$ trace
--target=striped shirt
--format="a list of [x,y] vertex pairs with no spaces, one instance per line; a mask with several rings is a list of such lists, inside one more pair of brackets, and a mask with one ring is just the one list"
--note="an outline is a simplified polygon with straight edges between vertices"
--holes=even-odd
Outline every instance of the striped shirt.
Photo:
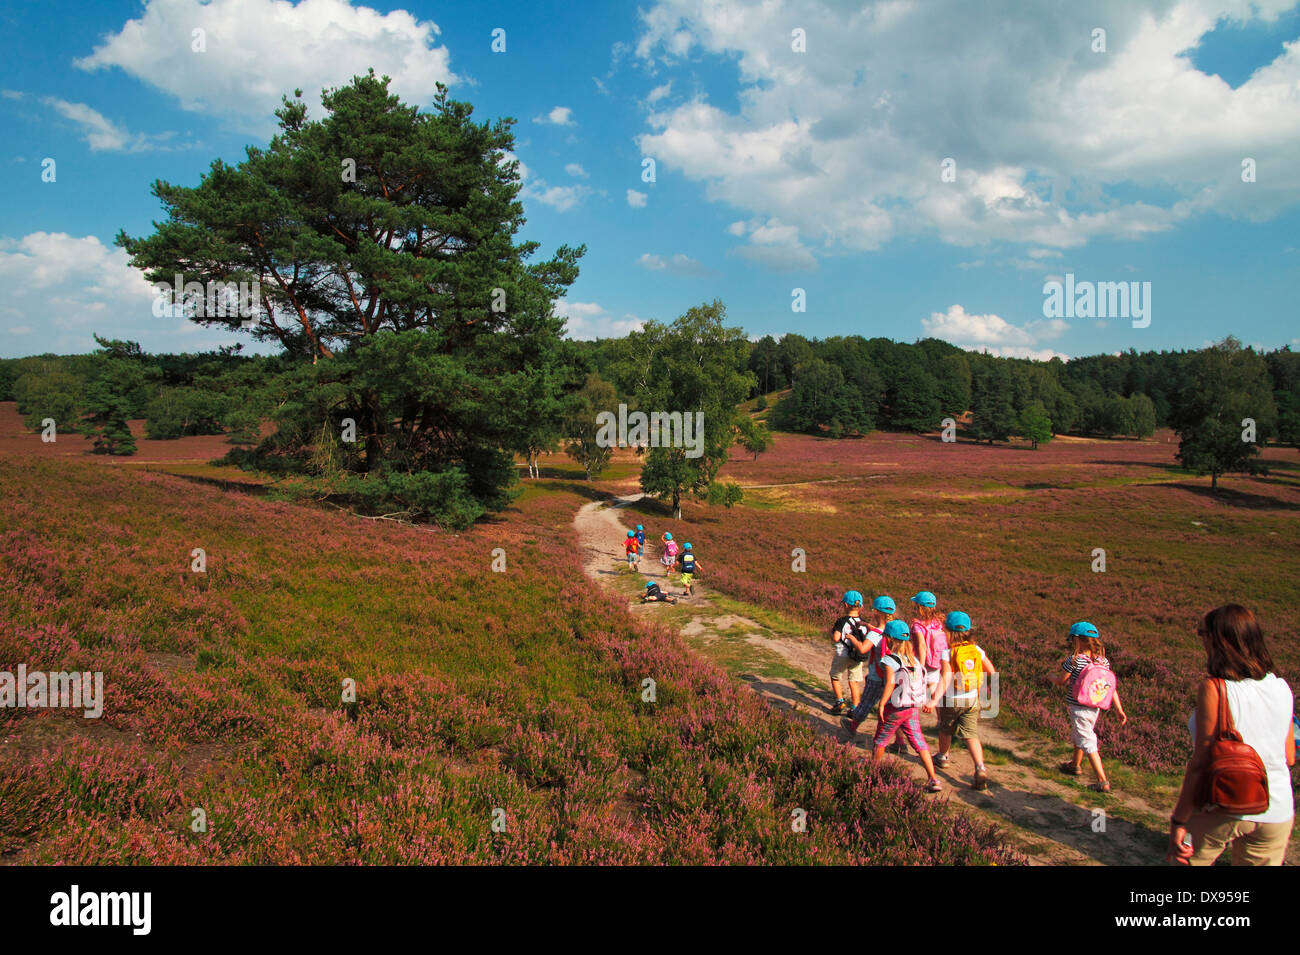
[[1071,704],[1078,705],[1075,696],[1079,677],[1085,668],[1093,663],[1110,670],[1110,664],[1108,658],[1103,656],[1094,661],[1091,657],[1085,654],[1077,654],[1062,663],[1062,669],[1072,676],[1065,686],[1065,696]]

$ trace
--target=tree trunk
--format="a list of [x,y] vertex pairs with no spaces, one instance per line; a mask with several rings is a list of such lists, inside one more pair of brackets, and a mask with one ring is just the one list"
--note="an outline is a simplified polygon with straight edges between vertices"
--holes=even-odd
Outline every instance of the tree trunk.
[[1217,483],[1218,473],[1211,471],[1212,481],[1212,492],[1217,491]]
[[674,513],[675,519],[681,521],[680,491],[674,488],[673,497],[673,501],[672,505]]

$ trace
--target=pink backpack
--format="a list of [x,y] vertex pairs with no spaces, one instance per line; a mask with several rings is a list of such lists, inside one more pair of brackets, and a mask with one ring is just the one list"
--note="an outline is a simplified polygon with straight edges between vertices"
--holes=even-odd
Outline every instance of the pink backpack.
[[926,655],[925,666],[927,670],[935,671],[940,669],[942,664],[941,657],[942,651],[947,648],[946,635],[944,631],[942,622],[936,619],[931,621],[927,624],[914,620],[913,628],[914,632],[919,629],[925,638],[926,644]]
[[1090,661],[1079,674],[1075,681],[1074,692],[1074,700],[1078,705],[1106,710],[1111,707],[1117,682],[1115,675],[1109,668],[1096,661]]

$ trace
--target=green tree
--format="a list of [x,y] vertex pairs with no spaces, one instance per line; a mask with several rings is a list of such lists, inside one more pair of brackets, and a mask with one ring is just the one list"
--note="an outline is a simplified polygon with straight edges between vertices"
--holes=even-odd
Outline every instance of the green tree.
[[140,387],[145,377],[144,369],[134,360],[110,358],[105,360],[103,372],[86,387],[82,422],[77,430],[81,433],[92,438],[94,453],[126,456],[134,454],[136,449],[135,440],[128,423],[132,413],[132,395]]
[[896,374],[891,375],[886,391],[886,402],[891,411],[890,427],[922,433],[938,428],[942,415],[938,384],[934,377],[918,365],[906,365]]
[[966,356],[960,353],[954,353],[943,356],[934,367],[937,384],[937,395],[941,414],[960,418],[970,408],[971,390],[971,368]]
[[737,442],[757,460],[758,456],[771,448],[774,438],[767,426],[747,415],[740,415],[737,419]]
[[[1269,435],[1275,413],[1275,406],[1266,364],[1252,349],[1245,348],[1232,336],[1223,341],[1196,353],[1189,363],[1189,376],[1173,407],[1173,426],[1181,438],[1177,455],[1183,466],[1199,474],[1209,474],[1215,491],[1219,475],[1231,472],[1257,473],[1262,469],[1257,459],[1264,439]],[[1249,423],[1254,423],[1254,440],[1247,440],[1251,437]]]
[[587,375],[585,384],[570,407],[565,429],[569,437],[565,452],[583,466],[587,480],[597,477],[605,470],[611,459],[613,449],[598,442],[599,427],[597,423],[597,415],[602,412],[613,412],[616,408],[617,397],[614,387],[594,372]]
[[1051,440],[1053,436],[1051,421],[1046,409],[1040,400],[1031,400],[1019,417],[1019,426],[1018,430],[1021,437],[1030,441],[1032,449],[1037,449],[1040,443],[1045,443]]
[[995,441],[1006,441],[1019,425],[1013,403],[1013,379],[1004,362],[994,359],[984,359],[972,371],[972,417],[971,432],[977,441],[986,440],[991,444]]
[[[191,320],[236,329],[248,318],[253,339],[277,341],[288,355],[322,367],[311,375],[286,367],[275,384],[278,432],[245,461],[278,458],[283,466],[306,468],[322,423],[353,418],[361,448],[345,458],[356,488],[358,502],[384,508],[407,501],[409,514],[434,515],[439,501],[447,503],[446,523],[459,524],[470,514],[505,505],[515,474],[507,451],[529,447],[530,420],[521,420],[517,402],[549,401],[548,387],[532,377],[547,374],[545,357],[563,325],[553,314],[554,302],[575,279],[583,248],[560,247],[551,260],[529,264],[538,244],[513,240],[524,221],[518,162],[513,160],[512,120],[476,124],[471,105],[449,99],[441,87],[428,113],[401,102],[373,72],[323,94],[324,117],[309,121],[300,90],[277,111],[281,130],[265,150],[252,146],[237,167],[217,160],[198,186],[153,185],[168,215],[147,238],[119,235],[118,242],[152,282],[254,282],[259,290],[255,315],[218,315],[204,305]],[[547,404],[536,438],[552,438],[557,409]]]
[[1153,436],[1158,418],[1155,406],[1152,400],[1148,395],[1139,393],[1128,397],[1131,433],[1139,438],[1147,438]]
[[81,379],[64,370],[58,362],[42,360],[29,367],[14,383],[14,393],[18,412],[23,415],[24,426],[31,431],[40,431],[46,418],[54,419],[56,427],[68,431],[76,430],[84,397],[84,389]]
[[718,300],[690,309],[670,325],[651,322],[625,339],[618,368],[620,391],[632,396],[638,408],[649,413],[703,414],[703,431],[698,449],[682,447],[650,447],[641,472],[641,490],[669,503],[675,516],[680,519],[682,495],[688,492],[705,499],[718,470],[727,459],[728,449],[734,439],[737,407],[753,387],[753,375],[746,369],[747,341],[743,328],[725,326],[725,306]]

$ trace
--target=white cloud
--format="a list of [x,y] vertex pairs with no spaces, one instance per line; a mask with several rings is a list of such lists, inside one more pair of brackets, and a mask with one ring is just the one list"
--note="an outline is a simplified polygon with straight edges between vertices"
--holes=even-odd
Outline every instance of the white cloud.
[[807,271],[817,269],[817,262],[813,254],[799,242],[799,228],[775,218],[764,220],[733,222],[728,228],[729,233],[736,236],[748,235],[751,244],[736,248],[731,252],[775,272]]
[[661,85],[654,87],[647,96],[645,100],[646,105],[651,106],[664,98],[670,94],[672,85],[672,80]]
[[[897,237],[921,234],[968,247],[997,241],[1035,247],[1034,259],[1102,237],[1140,239],[1208,211],[1261,220],[1300,202],[1300,176],[1279,176],[1245,185],[1239,181],[1242,155],[1257,159],[1258,168],[1288,168],[1300,148],[1300,44],[1294,41],[1235,91],[1217,77],[1198,72],[1186,54],[1219,21],[1270,20],[1296,0],[1105,0],[1066,8],[1038,7],[1018,13],[1013,26],[961,0],[923,4],[901,0],[857,8],[820,0],[800,5],[800,23],[810,39],[806,55],[790,51],[788,13],[781,5],[730,1],[660,0],[643,12],[636,54],[654,70],[694,69],[711,56],[737,70],[740,88],[735,110],[719,108],[701,98],[651,112],[638,144],[644,154],[702,184],[706,198],[743,211],[750,220],[778,220],[795,231],[799,247],[839,252],[876,249]],[[1109,53],[1091,53],[1091,29],[1107,26]],[[940,161],[949,156],[956,160],[956,182],[941,182]],[[926,70],[916,69],[918,51],[932,51]]]
[[[124,249],[106,246],[95,236],[76,237],[65,233],[35,232],[19,238],[0,238],[0,282],[7,291],[0,303],[0,350],[16,355],[44,352],[79,353],[95,349],[93,334],[139,341],[147,351],[203,350],[241,341],[251,343],[247,335],[203,327],[184,319],[160,319],[153,316],[154,289],[130,263]],[[5,344],[6,337],[23,336],[22,343]]]
[[1037,361],[1048,361],[1054,358],[1060,358],[1065,361],[1071,359],[1069,355],[1050,349],[1039,349],[1022,346],[1015,346],[997,347],[982,346],[971,349],[973,350],[1004,358],[1019,358]]
[[1056,353],[1049,349],[1040,349],[1041,344],[1059,337],[1069,328],[1068,323],[1060,319],[1031,321],[1021,326],[1014,325],[995,314],[970,314],[959,304],[953,304],[944,312],[934,312],[920,322],[927,335],[945,340],[962,347],[976,348],[1007,357],[1034,357],[1043,353],[1049,358]]
[[574,302],[563,298],[556,302],[555,313],[566,318],[566,333],[569,338],[581,340],[622,337],[632,331],[639,330],[645,322],[638,317],[629,313],[620,318],[616,319],[609,315],[603,307],[593,302]]
[[630,188],[626,190],[626,200],[628,205],[633,208],[644,208],[647,203],[648,194],[636,191]]
[[[297,4],[280,0],[145,0],[144,11],[74,64],[87,71],[117,67],[137,79],[177,98],[184,109],[221,116],[243,130],[263,134],[274,129],[274,113],[281,96],[303,88],[305,99],[319,111],[319,93],[324,88],[341,87],[373,66],[376,74],[392,76],[392,90],[408,102],[425,103],[436,95],[436,83],[453,84],[459,79],[450,69],[448,49],[436,45],[440,28],[401,9],[386,13],[340,0],[301,0]],[[192,51],[192,30],[205,30],[206,52]]]
[[67,119],[79,125],[87,143],[92,151],[137,152],[160,148],[173,135],[169,133],[152,136],[131,133],[86,104],[72,102],[47,95],[41,101]]
[[648,253],[644,253],[637,259],[637,264],[651,271],[665,271],[675,274],[689,276],[702,276],[712,274],[710,270],[699,262],[684,254],[679,253],[666,257]]
[[569,211],[581,204],[593,191],[590,187],[583,185],[561,186],[549,186],[542,178],[534,178],[526,182],[520,194],[523,198],[535,200],[560,212]]
[[590,177],[583,166],[577,163],[569,163],[564,167],[566,173],[572,177],[586,179]]
[[564,107],[556,106],[546,114],[542,116],[535,117],[533,121],[540,124],[546,124],[560,126],[569,126],[576,125],[572,118],[572,110],[568,107]]

